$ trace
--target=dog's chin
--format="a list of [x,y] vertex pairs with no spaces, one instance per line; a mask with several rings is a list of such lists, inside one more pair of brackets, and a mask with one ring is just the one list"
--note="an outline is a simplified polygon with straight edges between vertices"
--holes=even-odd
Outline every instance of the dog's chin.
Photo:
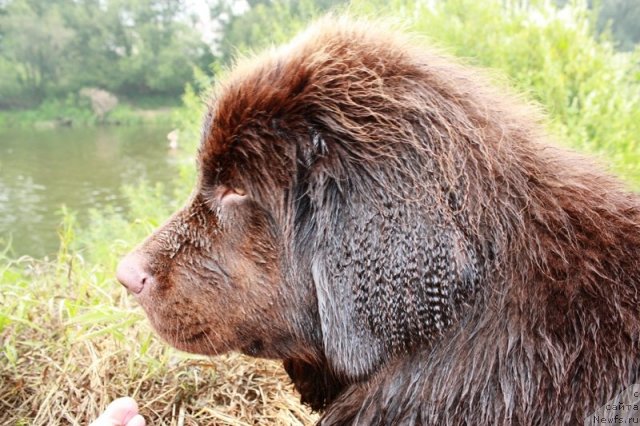
[[222,341],[215,339],[206,331],[202,331],[191,334],[187,332],[183,333],[177,333],[174,331],[162,330],[154,327],[156,331],[166,343],[178,350],[194,354],[209,356],[216,356],[235,351],[253,357],[271,359],[283,359],[286,355],[283,351],[272,348],[266,347],[262,339],[255,339],[248,343],[228,342]]
[[213,356],[223,354],[234,349],[232,344],[220,341],[212,336],[210,330],[205,329],[201,330],[184,327],[184,329],[168,329],[152,322],[154,329],[163,340],[171,346],[181,351],[200,355]]

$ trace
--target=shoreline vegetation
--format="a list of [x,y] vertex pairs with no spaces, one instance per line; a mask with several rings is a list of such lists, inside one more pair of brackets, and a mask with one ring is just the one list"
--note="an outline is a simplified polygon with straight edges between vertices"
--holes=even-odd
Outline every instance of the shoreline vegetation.
[[[198,141],[203,110],[202,94],[209,93],[212,77],[195,69],[193,83],[188,85],[180,105],[143,103],[123,99],[104,120],[123,123],[164,118],[164,107],[170,106],[172,121],[179,130],[184,160],[176,176],[175,191],[170,197],[160,188],[145,181],[126,185],[122,190],[130,205],[127,213],[91,210],[89,226],[77,226],[73,212],[67,212],[59,229],[60,247],[55,259],[11,258],[5,240],[0,245],[0,424],[45,426],[54,421],[73,424],[89,424],[112,399],[127,395],[136,399],[148,424],[171,425],[219,424],[224,425],[274,424],[281,425],[311,424],[318,416],[302,406],[278,362],[258,360],[234,354],[210,359],[187,355],[168,347],[152,331],[141,309],[115,280],[114,273],[119,258],[162,222],[188,198],[195,179],[194,155]],[[220,54],[227,63],[237,48],[241,53],[284,42],[315,17],[334,7],[356,16],[390,16],[406,28],[474,66],[485,68],[499,83],[506,81],[527,99],[539,104],[548,116],[546,125],[562,144],[592,156],[622,178],[627,186],[640,191],[640,48],[620,53],[606,33],[597,34],[592,13],[579,1],[560,9],[547,1],[447,0],[433,3],[416,0],[353,0],[348,7],[338,0],[262,1],[243,13],[229,13]],[[0,126],[10,122],[17,126],[69,117],[74,125],[98,125],[100,120],[86,116],[93,111],[87,101],[73,98],[43,104],[38,110],[0,112]],[[221,77],[220,63],[210,73]],[[163,110],[156,115],[141,112]]]
[[175,121],[174,116],[177,109],[181,107],[180,96],[170,99],[143,98],[132,101],[124,99],[103,115],[95,111],[88,99],[79,101],[80,96],[70,96],[64,100],[53,99],[45,101],[37,107],[25,109],[10,109],[0,110],[0,130],[10,128],[21,128],[50,129],[64,127],[111,126],[144,125],[167,124]]

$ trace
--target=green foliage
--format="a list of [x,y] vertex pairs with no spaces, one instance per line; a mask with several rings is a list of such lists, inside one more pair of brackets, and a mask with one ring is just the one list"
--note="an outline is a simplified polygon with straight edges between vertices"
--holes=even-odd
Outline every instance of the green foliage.
[[607,39],[597,39],[593,22],[594,17],[584,3],[569,4],[561,10],[544,1],[531,1],[526,8],[521,1],[486,0],[481,2],[470,0],[450,0],[429,4],[416,0],[372,1],[356,0],[353,5],[354,13],[378,16],[386,7],[390,14],[398,16],[414,30],[430,39],[456,56],[466,58],[473,64],[499,71],[521,92],[526,93],[545,108],[551,118],[550,129],[560,136],[561,141],[577,149],[599,155],[636,188],[640,186],[640,53],[619,53]]
[[[622,50],[633,50],[640,41],[640,2],[636,0],[603,0],[601,3],[601,10],[598,17],[598,29],[601,31],[609,27],[616,40]],[[601,1],[596,2],[597,7]]]
[[[129,210],[126,215],[109,208],[101,210],[94,209],[90,211],[89,225],[73,241],[73,248],[75,252],[81,253],[89,260],[115,269],[119,256],[131,249],[134,242],[140,241],[154,229],[158,227],[178,206],[167,195],[164,187],[159,184],[152,186],[143,181],[135,185],[123,187],[123,191],[129,203]],[[61,243],[61,250],[66,245]]]
[[[63,66],[68,59],[68,47],[74,35],[74,31],[65,25],[60,6],[54,2],[45,8],[41,2],[25,0],[15,0],[10,2],[0,17],[0,32],[2,36],[2,42],[0,46],[0,54],[5,62],[6,80],[3,86],[8,86],[9,91],[20,91],[25,102],[41,100],[54,83],[59,79],[64,71]],[[0,108],[4,102],[12,103],[8,97],[0,104]],[[7,81],[13,81],[13,86],[9,85]],[[0,92],[0,99],[4,98]]]
[[122,103],[107,114],[104,124],[128,125],[159,124],[165,125],[168,123],[173,123],[173,109],[165,107],[147,110],[137,108],[129,104]]
[[259,50],[269,45],[285,42],[307,25],[309,21],[329,10],[338,8],[347,4],[347,0],[254,0],[250,10],[240,15],[233,15],[231,8],[227,3],[222,2],[218,4],[230,19],[223,23],[223,31],[224,37],[221,41],[220,53],[217,57],[217,62],[224,65],[229,63],[238,53],[246,53],[252,50]]
[[64,99],[50,99],[45,101],[35,108],[24,110],[8,110],[0,111],[0,127],[23,127],[36,125],[46,127],[60,125],[59,121],[65,120],[77,124],[94,124],[96,120],[89,105],[78,101],[77,97],[71,95]]
[[206,99],[213,83],[213,79],[200,69],[195,67],[194,72],[194,80],[193,84],[189,83],[185,86],[185,91],[182,97],[182,107],[176,110],[173,118],[180,133],[180,139],[188,144],[184,148],[193,152],[200,139],[201,124],[206,108]]
[[78,91],[81,87],[99,87],[118,94],[167,94],[178,96],[187,81],[191,81],[193,66],[205,66],[213,60],[210,50],[194,27],[193,19],[187,16],[185,2],[160,0],[81,0],[70,2],[59,0],[10,0],[4,7],[0,16],[0,68],[3,72],[3,81],[0,85],[0,107],[32,107],[46,98],[59,97]]
[[[57,98],[47,99],[38,106],[30,109],[6,110],[0,110],[0,128],[23,127],[35,127],[50,128],[64,126],[121,125],[165,124],[174,122],[173,113],[175,107],[165,107],[165,98],[152,97],[149,101],[143,97],[135,99],[135,104],[128,102],[120,103],[105,116],[104,120],[99,120],[92,110],[88,98],[73,94],[69,94],[66,98],[62,99]],[[143,109],[146,104],[149,109]]]

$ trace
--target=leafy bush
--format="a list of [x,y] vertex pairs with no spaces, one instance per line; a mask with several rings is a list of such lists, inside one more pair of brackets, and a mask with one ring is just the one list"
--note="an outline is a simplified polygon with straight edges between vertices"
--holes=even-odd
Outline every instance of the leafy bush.
[[449,0],[441,2],[424,2],[417,0],[372,1],[356,0],[352,9],[360,14],[377,16],[384,7],[417,32],[456,56],[465,58],[472,64],[493,69],[494,74],[508,78],[511,84],[541,105],[549,114],[551,131],[558,135],[560,142],[576,149],[598,155],[635,188],[640,187],[640,50],[633,53],[619,53],[605,34],[598,39],[594,25],[595,15],[587,9],[585,4],[576,2],[559,9],[544,1],[532,1],[525,7],[521,1],[485,0],[481,2],[470,0]]

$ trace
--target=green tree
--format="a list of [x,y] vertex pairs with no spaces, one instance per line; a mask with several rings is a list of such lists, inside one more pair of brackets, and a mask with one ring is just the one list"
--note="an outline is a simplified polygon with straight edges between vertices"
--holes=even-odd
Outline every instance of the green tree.
[[[52,2],[44,8],[41,2],[25,0],[14,0],[6,5],[0,18],[0,51],[3,60],[7,78],[12,78],[29,101],[41,101],[50,87],[54,87],[58,82],[67,62],[67,47],[74,34],[72,30],[65,26],[59,6],[56,2]],[[15,100],[3,99],[0,104],[20,103]]]
[[598,27],[601,32],[605,28],[610,27],[612,33],[622,50],[632,50],[640,41],[640,1],[634,0],[604,0],[602,4],[598,20]]
[[214,60],[209,46],[205,45],[188,14],[186,3],[180,0],[77,0],[73,1],[55,0],[5,0],[0,6],[0,69],[3,73],[4,81],[0,83],[0,106],[18,106],[42,101],[46,97],[58,97],[70,93],[75,93],[82,87],[93,86],[131,97],[142,95],[169,95],[177,97],[184,89],[185,83],[193,79],[193,67],[207,67]]
[[73,40],[74,62],[90,72],[78,74],[76,86],[96,84],[119,93],[139,94],[160,93],[176,95],[182,92],[185,82],[193,78],[192,67],[205,65],[212,61],[212,55],[187,17],[184,2],[171,0],[111,0],[107,1],[79,0],[66,12],[69,24],[80,36]]
[[214,3],[211,15],[219,17],[219,24],[221,28],[217,62],[221,64],[228,64],[237,53],[253,49],[259,49],[270,44],[281,43],[289,39],[292,35],[301,30],[314,18],[328,11],[348,4],[348,0],[251,0],[247,2],[250,7],[248,11],[234,13],[234,0],[222,0]]

